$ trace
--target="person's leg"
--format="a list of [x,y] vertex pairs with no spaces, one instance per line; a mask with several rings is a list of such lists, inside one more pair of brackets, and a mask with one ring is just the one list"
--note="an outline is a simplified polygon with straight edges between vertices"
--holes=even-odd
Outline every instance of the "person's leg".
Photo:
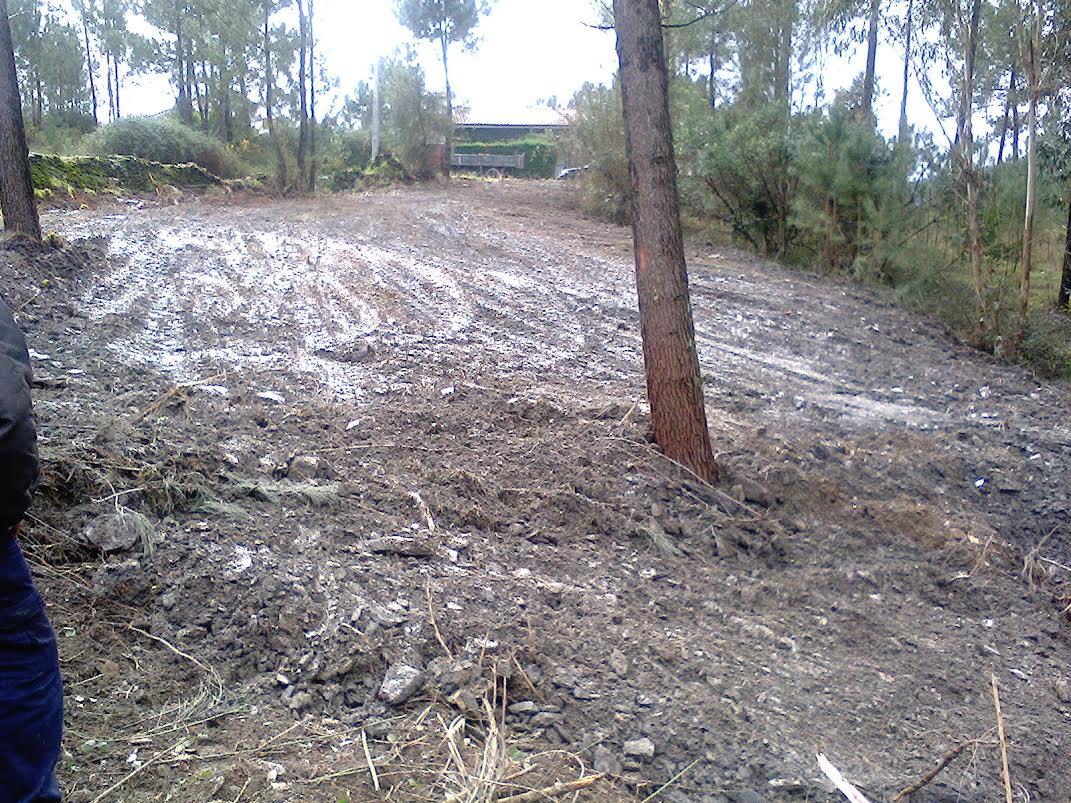
[[[0,780],[0,803],[55,803],[61,799],[55,780],[55,769],[59,759],[63,712],[63,693],[55,637],[41,605],[28,605],[26,597],[20,597],[15,603],[0,607]],[[13,578],[21,585],[23,572],[28,583],[29,571],[17,547],[6,544],[0,550],[0,572],[8,589]]]

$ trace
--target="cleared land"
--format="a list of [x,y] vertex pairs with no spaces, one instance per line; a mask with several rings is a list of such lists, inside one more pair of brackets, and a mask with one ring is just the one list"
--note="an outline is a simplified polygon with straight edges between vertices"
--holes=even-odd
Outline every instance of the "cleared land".
[[[696,247],[689,263],[712,433],[728,478],[716,491],[693,482],[648,446],[628,231],[582,218],[561,184],[457,182],[447,186],[274,202],[236,198],[51,213],[45,225],[80,243],[68,251],[5,257],[1,270],[35,351],[45,481],[28,534],[60,640],[68,686],[68,733],[62,778],[71,801],[90,801],[142,765],[105,800],[339,801],[440,799],[473,783],[477,759],[486,755],[501,789],[517,791],[606,770],[578,800],[641,800],[682,771],[661,800],[837,800],[814,760],[820,751],[876,800],[892,796],[963,740],[978,739],[914,799],[995,800],[1003,796],[989,673],[999,677],[1013,782],[1039,801],[1071,797],[1071,704],[1067,702],[1071,544],[1067,509],[1071,391],[986,359],[953,341],[943,329],[883,303],[875,294],[761,264],[741,254]],[[420,670],[409,699],[395,705],[376,696],[389,667]],[[485,698],[502,721],[489,728]]]

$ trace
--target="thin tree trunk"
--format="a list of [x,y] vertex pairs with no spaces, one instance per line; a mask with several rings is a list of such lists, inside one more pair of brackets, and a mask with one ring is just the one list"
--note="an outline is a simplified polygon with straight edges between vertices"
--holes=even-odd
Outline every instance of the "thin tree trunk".
[[909,0],[906,14],[905,47],[905,52],[903,72],[903,79],[898,132],[898,138],[901,143],[907,144],[910,134],[907,113],[907,107],[909,84],[909,75],[912,52],[911,47],[913,28],[913,0]]
[[1009,121],[1011,104],[1012,90],[1015,81],[1016,73],[1014,67],[1011,70],[1009,82],[1009,86],[1006,94],[997,156],[996,160],[997,164],[1001,164],[1003,160],[1009,126]]
[[442,57],[444,69],[444,77],[447,105],[448,129],[447,140],[445,144],[445,162],[443,166],[443,171],[446,176],[450,175],[451,170],[452,150],[454,126],[453,103],[452,89],[450,83],[448,61],[448,43],[445,31],[445,23],[442,23],[440,38]]
[[112,82],[111,55],[110,51],[105,50],[105,68],[108,103],[108,115],[109,121],[115,121],[115,111],[114,92]]
[[92,110],[92,115],[95,127],[99,124],[98,116],[97,101],[94,74],[94,66],[89,36],[88,23],[85,15],[83,12],[82,20],[85,48],[85,54],[88,82],[90,91]]
[[113,62],[115,93],[115,119],[117,120],[121,118],[120,92],[119,60],[113,56],[112,64]]
[[981,244],[978,214],[978,179],[974,165],[973,116],[973,102],[978,31],[982,0],[973,0],[971,13],[964,39],[964,71],[961,104],[958,127],[962,134],[959,144],[960,157],[966,186],[968,223],[968,237],[972,275],[976,298],[976,336],[980,344],[984,342],[989,328],[987,294],[982,271]]
[[1065,233],[1065,249],[1062,264],[1062,272],[1058,298],[1058,307],[1066,310],[1071,302],[1071,192],[1068,194],[1068,221]]
[[713,110],[717,105],[717,82],[716,78],[718,70],[717,45],[717,31],[712,31],[710,36],[708,58],[708,67],[709,71],[708,80],[708,97],[710,105]]
[[274,124],[273,107],[273,71],[271,59],[270,36],[270,30],[269,26],[271,9],[271,0],[264,0],[263,7],[263,53],[265,73],[265,109],[267,130],[276,155],[277,165],[277,182],[279,191],[284,192],[287,186],[287,168],[282,146],[277,136]]
[[380,66],[381,62],[377,59],[374,68],[372,96],[371,149],[370,163],[374,163],[378,157],[380,148]]
[[308,120],[307,93],[307,57],[308,41],[307,24],[303,0],[297,0],[299,31],[299,139],[297,153],[298,185],[303,191],[307,186]]
[[180,120],[188,126],[192,126],[193,120],[193,114],[191,92],[189,84],[187,63],[190,56],[186,52],[190,48],[183,38],[182,18],[183,10],[180,3],[176,2],[176,83],[178,90],[178,98],[177,103]]
[[43,83],[38,69],[35,67],[34,71],[35,87],[35,101],[32,122],[36,127],[40,127],[43,122]]
[[880,20],[880,0],[870,0],[868,35],[867,40],[867,56],[863,88],[863,95],[860,112],[860,121],[876,127],[876,120],[873,110],[873,104],[875,92],[875,74],[876,58]]
[[668,88],[658,0],[613,0],[628,158],[630,167],[636,275],[648,393],[655,439],[668,457],[680,463],[708,482],[716,481],[718,472],[709,440],[702,384],[696,348],[679,212],[675,163],[668,105]]
[[0,0],[0,207],[5,231],[23,233],[37,240],[41,240],[41,229],[33,190],[18,82],[6,0]]
[[309,42],[308,46],[309,58],[309,172],[307,189],[310,193],[314,191],[318,167],[316,151],[316,123],[315,100],[316,96],[315,81],[315,43],[314,20],[314,0],[308,0],[308,34]]
[[1021,264],[1018,324],[1012,350],[1017,350],[1025,335],[1028,312],[1037,198],[1037,113],[1039,90],[1039,76],[1037,58],[1041,42],[1041,10],[1035,6],[1035,17],[1027,48],[1028,109],[1027,180]]
[[1012,96],[1012,155],[1014,161],[1018,161],[1020,157],[1020,131],[1021,125],[1019,111],[1019,102],[1017,76],[1013,73],[1010,88]]

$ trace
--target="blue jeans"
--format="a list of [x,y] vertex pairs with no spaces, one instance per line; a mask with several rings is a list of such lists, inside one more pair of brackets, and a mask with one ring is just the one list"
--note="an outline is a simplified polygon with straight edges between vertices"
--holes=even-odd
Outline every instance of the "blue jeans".
[[54,772],[60,755],[63,713],[63,692],[55,637],[40,598],[33,586],[29,569],[14,537],[0,535],[0,803],[57,803],[61,800]]

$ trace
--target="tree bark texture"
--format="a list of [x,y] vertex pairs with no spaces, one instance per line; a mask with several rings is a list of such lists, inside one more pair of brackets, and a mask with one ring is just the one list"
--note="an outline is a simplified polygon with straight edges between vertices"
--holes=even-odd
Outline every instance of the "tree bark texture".
[[7,0],[0,0],[0,213],[2,213],[5,231],[23,233],[37,240],[41,240],[41,229],[33,191],[23,117],[9,19]]
[[675,162],[668,105],[668,89],[658,0],[613,0],[622,91],[627,153],[630,167],[636,276],[647,386],[655,438],[665,454],[710,483],[719,475],[709,439],[702,384],[696,348],[679,212]]

